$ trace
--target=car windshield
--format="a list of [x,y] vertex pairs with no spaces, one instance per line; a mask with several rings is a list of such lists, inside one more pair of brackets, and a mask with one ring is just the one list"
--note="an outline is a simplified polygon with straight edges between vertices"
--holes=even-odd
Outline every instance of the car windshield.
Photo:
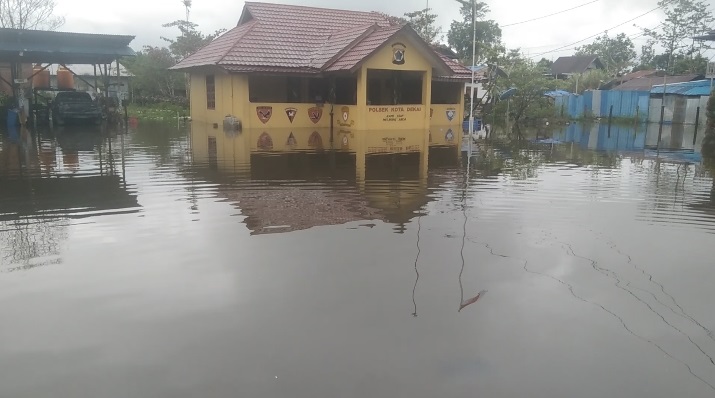
[[82,92],[62,92],[57,94],[56,99],[57,101],[76,102],[91,102],[92,100],[90,95],[86,93]]

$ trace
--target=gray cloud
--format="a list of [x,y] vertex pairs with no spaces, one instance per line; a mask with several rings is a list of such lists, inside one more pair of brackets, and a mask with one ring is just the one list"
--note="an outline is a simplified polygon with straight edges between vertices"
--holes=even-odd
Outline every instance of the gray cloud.
[[[525,52],[534,55],[560,47],[602,31],[656,7],[657,0],[603,0],[572,11],[548,18],[503,29],[505,44],[510,48],[522,48]],[[87,0],[58,0],[58,13],[66,16],[67,22],[63,30],[88,32],[133,34],[137,36],[133,44],[137,49],[145,45],[164,45],[159,36],[174,36],[178,31],[160,27],[164,23],[184,17],[184,9],[180,0],[125,0],[121,5],[105,14],[86,7]],[[541,16],[573,7],[589,1],[555,0],[544,3],[531,0],[487,1],[492,11],[488,17],[503,25]],[[219,0],[194,0],[191,17],[205,33],[235,26],[243,7],[243,2]],[[393,15],[401,15],[407,12],[424,8],[428,0],[365,0],[358,2],[319,0],[273,0],[277,2],[290,4],[384,12]],[[429,5],[439,17],[438,22],[443,28],[445,35],[452,20],[459,17],[459,3],[455,0],[430,0]],[[657,25],[662,19],[662,14],[655,12],[609,32],[615,34],[622,32],[634,36],[641,32],[637,26],[650,27]],[[567,49],[543,55],[548,58],[569,54],[573,50]],[[643,37],[636,40],[637,47],[643,43]],[[715,0],[710,0],[711,9]]]

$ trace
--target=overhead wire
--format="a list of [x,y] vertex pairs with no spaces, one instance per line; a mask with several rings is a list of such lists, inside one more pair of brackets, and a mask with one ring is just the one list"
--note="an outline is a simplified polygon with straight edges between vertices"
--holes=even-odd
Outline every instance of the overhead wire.
[[570,11],[592,4],[602,0],[592,0],[592,1],[567,9],[563,10],[550,14],[514,23],[507,24],[499,26],[502,28],[514,26],[543,19]]
[[668,4],[663,4],[633,18],[623,22],[619,24],[577,41],[549,51],[547,51],[530,56],[530,58],[533,58],[570,48],[572,46],[598,36],[602,34],[631,22],[651,13],[660,9],[666,6]]

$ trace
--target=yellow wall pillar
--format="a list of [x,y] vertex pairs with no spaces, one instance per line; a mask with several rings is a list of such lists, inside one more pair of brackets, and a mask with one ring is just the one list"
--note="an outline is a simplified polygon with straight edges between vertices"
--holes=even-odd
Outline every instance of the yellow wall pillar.
[[422,86],[422,102],[423,106],[424,122],[423,129],[426,135],[428,135],[428,131],[430,127],[430,118],[431,98],[432,68],[423,73]]
[[353,139],[356,162],[356,181],[360,192],[365,192],[366,168],[367,144],[366,139],[367,131],[356,131]]
[[357,112],[356,119],[356,125],[353,129],[361,130],[366,128],[367,118],[367,111],[366,107],[367,103],[368,71],[368,70],[364,65],[357,73],[357,104],[356,108]]
[[241,121],[243,129],[247,129],[251,128],[251,116],[249,112],[250,108],[248,78],[246,75],[232,75],[233,97],[233,101],[232,108],[234,117],[235,116]]

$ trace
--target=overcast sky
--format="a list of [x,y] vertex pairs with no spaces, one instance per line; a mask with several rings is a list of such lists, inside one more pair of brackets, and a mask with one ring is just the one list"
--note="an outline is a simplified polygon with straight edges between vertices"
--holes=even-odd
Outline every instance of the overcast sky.
[[[102,11],[95,7],[87,7],[87,0],[56,0],[58,5],[56,12],[66,17],[65,31],[136,35],[133,48],[138,49],[145,45],[163,45],[160,36],[175,37],[179,31],[160,27],[164,23],[184,18],[185,13],[181,0],[124,0],[120,2],[102,2]],[[594,3],[565,13],[536,21],[503,28],[503,41],[510,48],[520,47],[526,53],[533,56],[564,46],[598,33],[627,21],[657,7],[657,0],[599,0]],[[487,18],[496,20],[501,26],[546,15],[587,3],[593,0],[557,0],[545,1],[523,0],[487,0],[491,12]],[[243,1],[225,0],[194,0],[190,19],[199,25],[199,29],[207,34],[221,28],[228,29],[236,25],[243,6]],[[367,11],[379,11],[394,15],[424,8],[428,0],[362,0],[357,2],[320,0],[272,0],[272,2],[321,7],[328,7]],[[438,22],[444,29],[446,43],[446,33],[452,20],[459,18],[459,5],[456,0],[430,0],[429,5],[439,17]],[[608,32],[613,35],[623,32],[631,36],[638,36],[642,27],[652,28],[658,25],[663,17],[662,11],[655,11]],[[572,53],[572,47],[543,55],[549,59]],[[644,37],[633,37],[637,50],[645,41]],[[714,0],[707,0],[712,11]],[[578,44],[589,43],[590,39]]]

